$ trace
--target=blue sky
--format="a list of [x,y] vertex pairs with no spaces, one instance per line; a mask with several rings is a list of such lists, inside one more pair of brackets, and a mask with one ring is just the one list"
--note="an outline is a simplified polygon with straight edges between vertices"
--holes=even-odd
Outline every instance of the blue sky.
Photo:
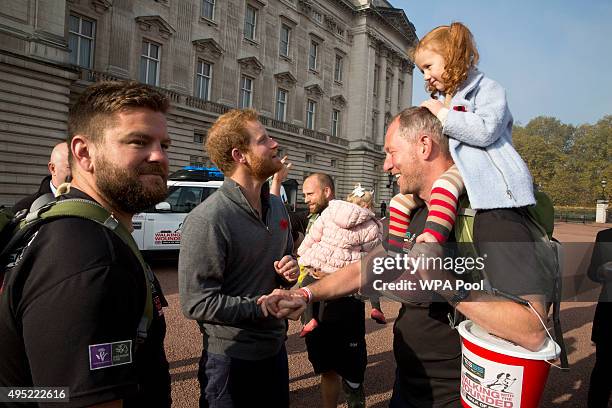
[[[541,115],[556,117],[564,123],[578,125],[585,123],[594,123],[607,114],[612,114],[612,2],[608,0],[571,1],[567,0],[514,0],[510,1],[492,0],[390,0],[394,7],[402,8],[415,27],[419,39],[434,27],[448,24],[452,21],[461,21],[469,27],[476,40],[480,55],[479,69],[506,88],[510,107],[516,123],[526,124],[533,118]],[[413,104],[418,105],[429,96],[424,90],[422,74],[415,68]]]

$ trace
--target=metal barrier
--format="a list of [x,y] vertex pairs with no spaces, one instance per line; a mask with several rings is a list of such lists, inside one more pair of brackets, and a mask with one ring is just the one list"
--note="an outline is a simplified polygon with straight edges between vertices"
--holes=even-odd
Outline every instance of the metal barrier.
[[583,213],[583,214],[572,212],[559,212],[555,213],[555,221],[561,222],[574,223],[580,223],[584,224],[589,223],[593,223],[595,220],[595,214],[593,210],[593,214],[589,214]]

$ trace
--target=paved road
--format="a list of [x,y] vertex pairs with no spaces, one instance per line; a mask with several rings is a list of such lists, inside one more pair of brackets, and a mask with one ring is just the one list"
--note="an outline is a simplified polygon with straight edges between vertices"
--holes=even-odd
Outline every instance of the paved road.
[[[590,371],[594,362],[594,349],[590,341],[591,324],[594,311],[594,302],[563,303],[561,316],[572,369],[567,374],[552,367],[541,407],[549,408],[586,407],[586,396]],[[159,263],[154,265],[154,269],[163,286],[170,305],[166,310],[168,326],[166,348],[171,367],[174,407],[196,407],[199,394],[197,379],[197,365],[201,349],[201,336],[195,323],[187,320],[181,314],[178,303],[176,263]],[[390,398],[394,375],[395,364],[392,352],[392,324],[399,309],[399,304],[383,301],[383,308],[389,320],[388,325],[379,325],[368,318],[366,322],[368,353],[368,365],[365,384],[368,407],[386,407]],[[318,378],[314,375],[307,359],[304,341],[297,335],[298,325],[292,322],[289,327],[287,346],[289,357],[290,374],[291,406],[308,408],[320,404],[318,392]],[[597,231],[604,228],[593,225],[571,224],[557,224],[555,235],[561,242],[593,242]],[[578,263],[588,261],[590,254],[584,253],[575,256]]]

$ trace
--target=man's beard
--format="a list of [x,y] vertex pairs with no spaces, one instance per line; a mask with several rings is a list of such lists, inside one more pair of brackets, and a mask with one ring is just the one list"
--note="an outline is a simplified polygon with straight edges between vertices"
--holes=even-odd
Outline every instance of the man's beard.
[[258,180],[265,180],[272,176],[281,169],[282,163],[276,164],[273,159],[265,159],[249,153],[247,156],[247,166],[250,170],[252,175]]
[[[164,200],[167,195],[167,173],[161,165],[157,164],[145,164],[136,169],[126,169],[115,166],[109,161],[104,158],[97,159],[96,172],[96,185],[103,196],[113,208],[129,214],[134,214],[142,211]],[[138,177],[142,175],[157,175],[161,176],[158,180],[149,182],[145,184]]]
[[[311,214],[320,214],[329,204],[325,199],[323,195],[321,195],[321,197],[320,201],[311,204],[314,204],[314,208],[311,210]],[[309,209],[310,211],[310,206]]]

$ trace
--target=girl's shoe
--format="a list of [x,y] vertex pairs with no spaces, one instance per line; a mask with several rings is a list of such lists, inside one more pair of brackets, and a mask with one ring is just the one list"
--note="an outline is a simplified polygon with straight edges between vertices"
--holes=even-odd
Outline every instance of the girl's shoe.
[[300,333],[300,337],[304,337],[318,327],[318,322],[313,318],[306,324],[304,326]]
[[380,310],[375,308],[373,309],[372,309],[370,317],[374,320],[379,324],[387,324],[386,319],[384,313]]

